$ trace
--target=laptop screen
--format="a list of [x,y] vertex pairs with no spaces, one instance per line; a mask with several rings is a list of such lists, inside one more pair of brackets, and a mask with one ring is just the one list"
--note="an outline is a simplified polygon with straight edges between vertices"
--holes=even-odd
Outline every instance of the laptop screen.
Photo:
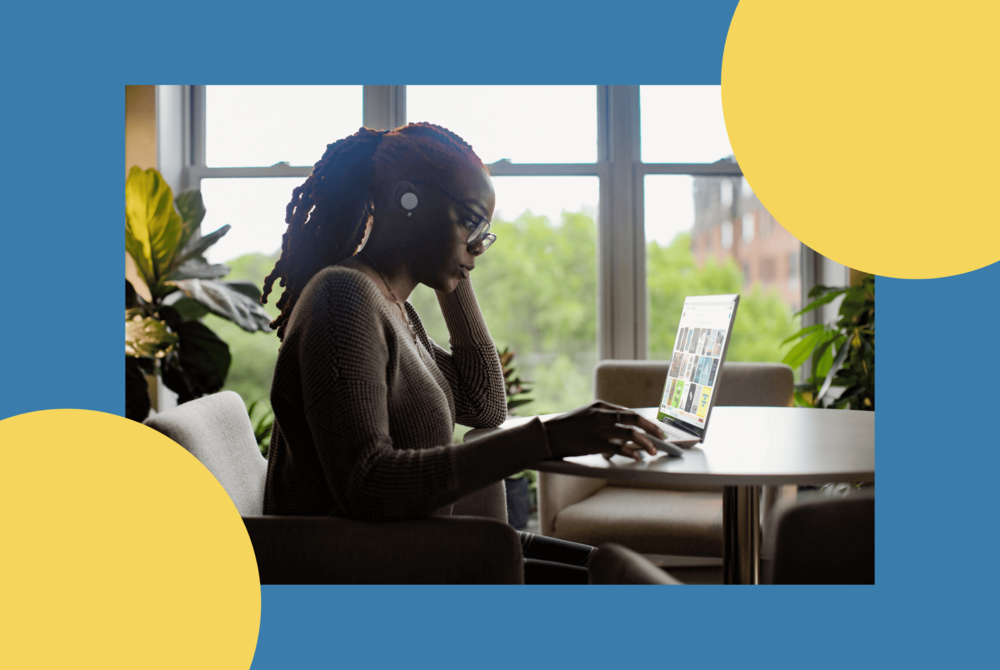
[[725,355],[738,301],[738,295],[691,296],[685,300],[665,387],[657,416],[660,421],[668,422],[672,419],[701,436],[707,424],[717,380]]

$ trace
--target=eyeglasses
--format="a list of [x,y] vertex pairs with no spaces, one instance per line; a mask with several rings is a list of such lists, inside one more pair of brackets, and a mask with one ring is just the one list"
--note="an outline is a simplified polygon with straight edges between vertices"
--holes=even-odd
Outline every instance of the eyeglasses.
[[495,243],[497,236],[489,232],[492,223],[466,204],[435,183],[421,180],[410,180],[414,183],[426,184],[433,187],[467,211],[475,218],[465,218],[466,227],[471,231],[467,240],[467,246],[471,247],[480,242],[482,243],[484,253],[489,248]]
[[[495,234],[489,233],[491,222],[487,220],[483,219],[472,231],[469,236],[467,242],[467,246],[472,246],[481,240],[483,247],[483,251],[489,248],[496,241],[497,237]],[[469,223],[474,223],[470,221]]]

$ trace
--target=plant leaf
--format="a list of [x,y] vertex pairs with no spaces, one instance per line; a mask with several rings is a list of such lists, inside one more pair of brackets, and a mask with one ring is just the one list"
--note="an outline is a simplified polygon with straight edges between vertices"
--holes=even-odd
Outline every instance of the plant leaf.
[[833,347],[833,340],[825,343],[814,351],[814,357],[817,352],[820,354],[813,368],[815,377],[826,377],[831,368],[834,360]]
[[822,398],[829,389],[836,374],[841,368],[850,350],[850,347],[845,340],[840,346],[840,350],[830,369],[820,390],[817,397]]
[[815,345],[822,336],[823,332],[815,332],[808,335],[794,347],[790,350],[783,360],[784,363],[794,368],[801,366],[810,356]]
[[182,323],[177,326],[177,333],[180,339],[175,356],[168,357],[163,363],[163,380],[166,385],[178,393],[178,402],[185,402],[209,393],[214,393],[220,390],[224,384],[231,362],[231,356],[228,345],[205,325],[195,321]]
[[246,296],[259,303],[261,295],[261,291],[253,282],[245,281],[227,281],[229,282],[222,282],[231,289]]
[[189,248],[185,248],[175,262],[175,266],[179,266],[190,259],[200,256],[210,247],[229,232],[231,226],[227,224],[209,234],[205,235],[190,243]]
[[800,316],[806,312],[811,311],[831,302],[841,295],[847,292],[849,289],[833,290],[822,297],[810,303],[802,309],[794,314],[793,316]]
[[181,290],[169,296],[164,301],[164,305],[172,307],[178,314],[183,321],[191,321],[199,319],[209,313],[209,310],[196,300],[186,296]]
[[184,230],[180,217],[174,209],[171,190],[158,172],[152,168],[144,171],[137,167],[132,167],[126,182],[126,249],[132,256],[140,273],[154,296],[160,294],[158,283],[167,272],[178,249]]
[[221,264],[209,264],[202,256],[195,256],[183,262],[173,269],[163,280],[169,282],[182,279],[218,279],[225,276],[230,272],[231,268]]
[[809,391],[796,390],[794,394],[795,402],[801,407],[815,407],[812,401],[813,397]]
[[[193,235],[198,229],[206,213],[201,193],[197,190],[188,190],[178,195],[175,199],[176,208],[181,218],[184,230],[178,248],[183,250]],[[178,264],[183,261],[178,260]]]
[[779,347],[784,345],[806,334],[817,331],[825,328],[824,324],[817,324],[803,328],[793,335],[782,341]]
[[270,332],[271,317],[258,302],[220,282],[192,278],[169,282],[181,289],[185,295],[196,300],[214,314],[232,321],[245,330],[252,332],[259,330]]

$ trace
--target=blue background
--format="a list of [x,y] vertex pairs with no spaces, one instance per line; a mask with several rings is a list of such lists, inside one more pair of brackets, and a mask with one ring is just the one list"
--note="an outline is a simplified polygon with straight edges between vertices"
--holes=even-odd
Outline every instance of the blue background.
[[[724,40],[736,2],[584,4],[517,1],[495,5],[494,11],[466,2],[377,3],[378,9],[310,3],[218,6],[193,4],[45,7],[44,14],[8,7],[0,50],[4,56],[3,222],[0,255],[8,287],[0,338],[0,418],[48,408],[81,408],[123,413],[121,341],[123,86],[127,84],[202,83],[510,83],[719,84]],[[263,614],[254,668],[607,666],[634,662],[662,666],[676,663],[833,666],[970,664],[984,648],[996,583],[989,570],[994,560],[996,437],[987,427],[995,417],[998,316],[993,304],[1000,281],[1000,264],[958,277],[915,281],[879,279],[879,408],[876,428],[879,468],[877,587],[699,588],[263,587]]]

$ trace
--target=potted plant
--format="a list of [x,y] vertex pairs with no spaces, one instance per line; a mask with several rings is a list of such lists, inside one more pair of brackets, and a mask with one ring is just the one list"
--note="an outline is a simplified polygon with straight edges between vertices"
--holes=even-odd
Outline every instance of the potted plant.
[[[815,299],[795,315],[805,314],[842,296],[838,320],[833,324],[818,324],[804,328],[781,344],[799,340],[784,358],[784,362],[795,369],[810,360],[810,376],[795,387],[795,404],[804,407],[825,407],[841,409],[875,410],[875,296],[874,275],[865,275],[857,285],[846,288],[833,288],[821,285],[813,288],[808,296]],[[831,389],[842,390],[836,395],[830,393]]]
[[145,419],[151,409],[145,375],[159,375],[166,386],[178,394],[178,402],[184,402],[220,390],[225,381],[231,359],[228,345],[198,319],[210,312],[232,321],[249,332],[269,331],[270,316],[259,303],[260,291],[252,282],[219,282],[230,270],[222,264],[209,264],[202,254],[230,230],[229,224],[203,237],[195,235],[206,212],[198,191],[183,192],[174,200],[171,190],[157,170],[132,167],[126,183],[126,247],[147,290],[146,298],[126,279],[126,416],[138,421]]
[[[795,386],[795,404],[802,407],[866,410],[874,411],[875,336],[874,275],[865,275],[857,285],[846,288],[833,288],[821,285],[813,288],[808,296],[815,299],[797,314],[815,310],[840,296],[844,297],[839,309],[839,318],[833,325],[818,324],[804,328],[783,343],[800,339],[784,358],[784,362],[795,368],[810,360],[810,377]],[[863,489],[872,489],[874,484],[867,482],[825,484],[818,488],[821,496],[841,497]],[[803,486],[799,489],[812,489],[817,487]]]
[[[527,527],[529,516],[534,506],[533,502],[537,488],[537,472],[530,470],[525,470],[505,479],[508,521],[511,526],[517,529],[523,529]],[[514,416],[514,409],[532,402],[533,398],[526,396],[530,391],[527,381],[521,380],[517,374],[513,362],[516,354],[506,346],[502,351],[498,350],[504,377],[508,416]]]

